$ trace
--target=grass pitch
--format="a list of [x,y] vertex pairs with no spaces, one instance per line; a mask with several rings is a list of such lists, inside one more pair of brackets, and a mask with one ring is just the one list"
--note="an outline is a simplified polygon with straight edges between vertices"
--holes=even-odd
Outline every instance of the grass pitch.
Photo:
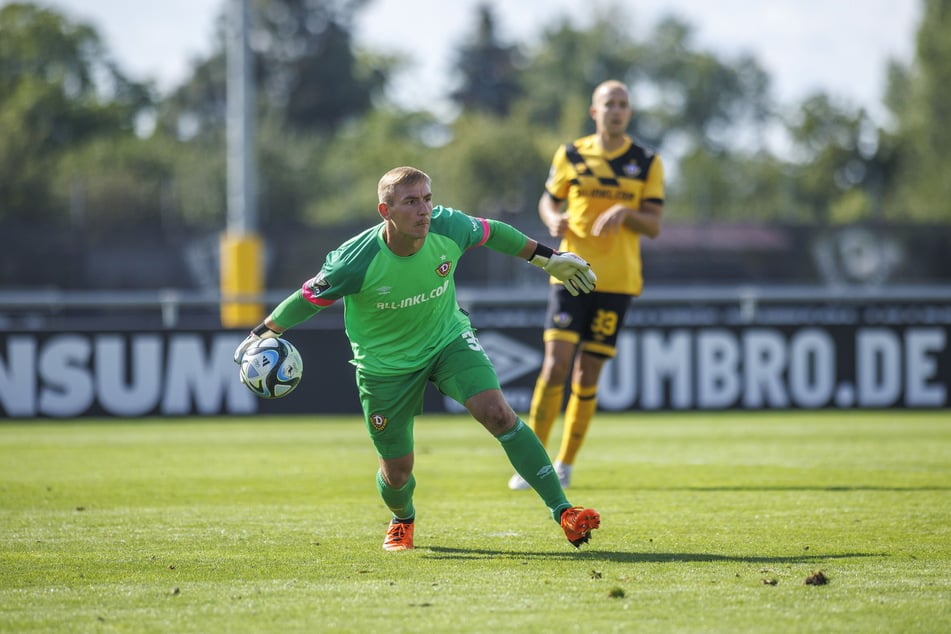
[[[951,414],[898,412],[666,414],[598,415],[577,465],[569,499],[602,512],[602,527],[580,552],[571,547],[534,493],[506,490],[510,468],[498,443],[466,416],[424,416],[417,423],[417,550],[390,554],[380,548],[388,517],[375,489],[376,459],[359,418],[267,418],[3,423],[0,431],[0,632],[635,632],[951,632]],[[829,583],[809,586],[805,580],[820,571]]]

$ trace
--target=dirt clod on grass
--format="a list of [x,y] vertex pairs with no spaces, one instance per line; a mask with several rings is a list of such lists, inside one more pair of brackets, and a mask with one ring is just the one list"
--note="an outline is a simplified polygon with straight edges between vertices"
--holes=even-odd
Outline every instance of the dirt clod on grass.
[[826,585],[829,581],[828,577],[820,570],[818,570],[806,577],[805,581],[805,585]]

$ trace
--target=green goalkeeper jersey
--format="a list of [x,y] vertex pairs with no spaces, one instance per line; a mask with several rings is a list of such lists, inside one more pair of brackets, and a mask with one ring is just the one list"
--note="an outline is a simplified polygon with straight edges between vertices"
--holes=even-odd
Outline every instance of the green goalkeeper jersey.
[[276,308],[271,317],[280,327],[289,328],[314,315],[338,300],[343,298],[345,327],[353,352],[353,364],[367,373],[377,375],[397,375],[415,371],[423,367],[452,340],[471,328],[468,317],[458,308],[453,277],[460,258],[466,250],[484,244],[496,250],[515,255],[524,245],[527,238],[512,227],[500,222],[473,217],[449,208],[438,206],[433,209],[429,233],[421,249],[415,254],[403,257],[395,255],[386,245],[383,238],[384,223],[367,229],[328,254],[319,273]]

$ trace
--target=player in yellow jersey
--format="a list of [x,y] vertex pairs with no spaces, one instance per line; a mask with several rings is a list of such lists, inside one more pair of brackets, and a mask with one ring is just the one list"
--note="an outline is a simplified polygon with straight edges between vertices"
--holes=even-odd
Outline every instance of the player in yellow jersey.
[[[596,292],[573,298],[552,280],[544,334],[545,356],[531,402],[530,425],[544,445],[564,402],[564,389],[570,373],[570,389],[560,450],[554,465],[564,488],[569,486],[573,465],[596,409],[598,380],[604,363],[615,355],[617,335],[632,297],[640,295],[643,286],[640,236],[655,237],[660,234],[664,197],[664,177],[661,157],[633,141],[626,131],[633,115],[628,88],[617,80],[608,80],[595,87],[589,112],[595,123],[596,133],[557,148],[539,205],[539,215],[553,237],[561,237],[560,250],[574,252],[590,263],[598,278]],[[514,490],[529,488],[522,477],[515,473],[508,484]]]

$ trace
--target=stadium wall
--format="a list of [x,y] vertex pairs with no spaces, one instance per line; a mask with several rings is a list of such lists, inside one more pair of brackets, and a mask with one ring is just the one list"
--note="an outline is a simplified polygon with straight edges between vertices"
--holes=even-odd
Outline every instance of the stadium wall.
[[[946,297],[810,300],[813,291],[767,299],[751,296],[745,301],[714,301],[709,297],[636,300],[619,336],[619,354],[604,371],[598,407],[610,411],[686,411],[824,409],[948,409],[951,380],[951,304]],[[33,419],[100,416],[129,418],[152,416],[301,414],[359,414],[348,345],[337,314],[315,319],[287,334],[303,354],[305,366],[302,385],[284,400],[260,401],[240,384],[231,353],[247,332],[212,328],[152,328],[119,330],[107,327],[66,330],[9,329],[0,333],[0,413],[4,418]],[[534,299],[520,304],[467,301],[464,292],[459,299],[469,308],[481,342],[497,368],[505,393],[517,411],[526,412],[542,357],[541,331],[544,304]],[[427,412],[461,411],[458,406],[431,389],[424,404]]]

